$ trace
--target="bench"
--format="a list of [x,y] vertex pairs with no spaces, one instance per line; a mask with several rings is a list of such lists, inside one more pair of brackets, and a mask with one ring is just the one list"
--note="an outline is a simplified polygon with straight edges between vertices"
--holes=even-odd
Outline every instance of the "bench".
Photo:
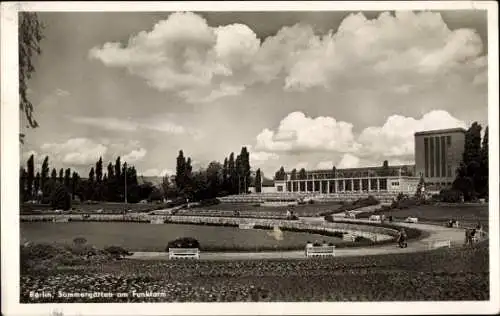
[[385,215],[372,215],[369,217],[369,221],[378,221],[380,222],[385,220]]
[[198,248],[169,248],[169,259],[185,259],[183,258],[192,259],[199,259],[200,253],[200,252]]
[[323,245],[319,246],[315,246],[311,244],[307,244],[306,246],[305,253],[306,257],[320,257],[331,256],[335,256],[335,246]]
[[435,240],[429,242],[429,249],[435,249],[444,247],[451,248],[451,241],[449,240]]
[[418,223],[418,218],[416,217],[407,217],[405,220],[406,223]]
[[239,224],[239,229],[253,229],[255,225],[255,223],[243,223]]

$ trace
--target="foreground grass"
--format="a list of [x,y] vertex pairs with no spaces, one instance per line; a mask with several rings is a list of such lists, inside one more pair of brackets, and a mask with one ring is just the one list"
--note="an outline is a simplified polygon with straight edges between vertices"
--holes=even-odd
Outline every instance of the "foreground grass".
[[[488,244],[483,244],[471,249],[464,248],[444,249],[428,252],[382,256],[348,257],[324,259],[242,261],[147,261],[125,260],[100,262],[70,266],[40,266],[23,272],[21,276],[21,303],[46,302],[218,302],[243,301],[404,301],[435,300],[489,300]],[[57,298],[57,291],[68,292],[109,292],[116,296],[112,298]],[[37,299],[30,298],[30,291],[43,291],[53,293],[53,298]],[[162,297],[140,297],[140,293],[155,293]],[[129,293],[127,298],[117,298],[116,293]]]

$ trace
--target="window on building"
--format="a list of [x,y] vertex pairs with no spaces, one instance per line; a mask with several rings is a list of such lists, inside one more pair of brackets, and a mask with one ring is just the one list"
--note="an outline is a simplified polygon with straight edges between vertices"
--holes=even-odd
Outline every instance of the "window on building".
[[[441,154],[440,147],[440,137],[436,137],[435,139],[436,151],[436,158],[435,156],[436,164],[436,177],[441,177],[441,157],[440,152]],[[444,171],[443,169],[443,173],[444,175]]]
[[447,146],[450,147],[451,145],[451,136],[447,136]]
[[429,144],[427,136],[425,139],[424,137],[424,147],[425,165],[425,177],[429,177],[429,163],[428,159],[429,149]]
[[430,177],[434,177],[435,165],[434,163],[435,161],[434,142],[434,138],[432,136],[430,139]]
[[277,191],[279,192],[283,192],[283,186],[277,186]]

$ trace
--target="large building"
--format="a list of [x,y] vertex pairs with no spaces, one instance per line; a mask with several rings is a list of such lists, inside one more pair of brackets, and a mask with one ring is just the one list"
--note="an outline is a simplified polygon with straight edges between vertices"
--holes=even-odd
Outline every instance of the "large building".
[[415,142],[415,154],[416,172],[418,176],[423,176],[427,187],[432,190],[438,190],[442,188],[450,186],[454,180],[456,175],[456,171],[460,164],[464,150],[465,134],[465,129],[461,128],[456,128],[452,129],[447,129],[418,132],[414,134]]
[[419,178],[414,176],[415,170],[413,165],[400,165],[396,166],[388,166],[356,168],[319,170],[307,171],[304,175],[299,172],[286,172],[284,179],[275,179],[275,188],[277,192],[283,192],[320,193],[325,194],[351,192],[399,192],[410,193],[415,192],[418,184]]
[[369,167],[341,169],[311,170],[302,173],[298,170],[285,172],[285,174],[274,179],[274,187],[267,186],[265,192],[287,193],[291,192],[304,193],[332,194],[345,193],[384,192],[391,194],[403,193],[412,194],[416,192],[421,176],[425,182],[425,189],[429,192],[437,191],[451,185],[456,177],[455,173],[461,162],[464,146],[466,129],[459,128],[416,132],[414,136],[415,146],[415,165],[406,165]]

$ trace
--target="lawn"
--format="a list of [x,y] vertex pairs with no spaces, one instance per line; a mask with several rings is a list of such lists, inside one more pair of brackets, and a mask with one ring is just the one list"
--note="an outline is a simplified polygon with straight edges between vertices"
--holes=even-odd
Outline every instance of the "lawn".
[[[126,203],[100,202],[95,204],[79,203],[73,203],[72,207],[75,209],[71,212],[95,213],[97,210],[102,210],[102,213],[122,213],[126,211],[131,210],[135,212],[143,212],[157,209],[168,208],[168,206],[163,204],[138,204]],[[46,212],[53,212],[51,206],[46,204],[30,204],[24,203],[21,207],[21,214],[30,214],[38,210]]]
[[407,209],[400,210],[396,209],[380,213],[397,218],[405,218],[409,216],[418,217],[420,221],[444,224],[451,219],[455,219],[467,226],[475,226],[479,220],[486,230],[488,227],[489,216],[488,211],[488,205],[469,205],[465,204],[461,205],[457,204],[453,205],[441,204],[443,205],[427,205],[413,206]]
[[278,206],[274,207],[268,206],[257,206],[256,204],[246,203],[221,203],[213,206],[201,207],[193,209],[193,212],[197,210],[207,210],[232,211],[236,210],[240,211],[241,217],[248,213],[255,214],[269,214],[286,216],[287,210],[292,211],[296,215],[301,217],[318,216],[321,212],[336,210],[342,205],[338,203],[317,203],[292,206]]
[[[383,256],[343,257],[328,259],[231,261],[136,261],[132,260],[110,261],[98,264],[85,264],[70,267],[56,266],[27,271],[21,274],[21,303],[44,302],[231,302],[238,301],[398,301],[448,300],[489,300],[489,268],[488,244],[483,244],[471,249],[461,248],[435,250],[437,251]],[[95,292],[128,293],[128,298],[55,298],[56,291],[71,292]],[[29,292],[43,289],[54,293],[54,298],[35,300],[29,298]],[[141,298],[133,295],[133,291],[162,293],[160,297]]]

